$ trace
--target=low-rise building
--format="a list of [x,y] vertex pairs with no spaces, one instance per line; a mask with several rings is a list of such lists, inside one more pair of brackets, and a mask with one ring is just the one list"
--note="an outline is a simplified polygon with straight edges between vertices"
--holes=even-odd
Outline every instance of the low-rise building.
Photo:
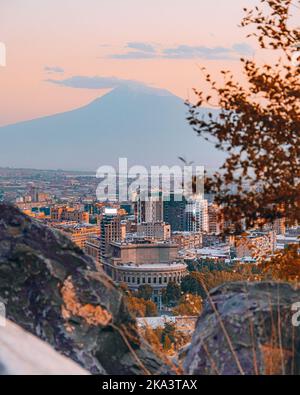
[[165,223],[166,222],[142,222],[144,223],[137,224],[137,236],[140,237],[152,238],[160,240],[166,240],[170,239],[171,235],[171,229],[170,225]]
[[50,216],[52,221],[60,221],[58,222],[67,221],[73,221],[79,223],[89,223],[89,213],[85,212],[85,211],[65,206],[60,206],[58,207],[56,206],[51,208],[51,212]]
[[100,265],[101,265],[101,256],[100,241],[100,237],[92,236],[87,239],[84,250],[87,255],[94,259],[97,264]]
[[50,224],[50,225],[64,233],[68,237],[79,247],[83,249],[85,248],[85,245],[88,239],[93,236],[100,237],[100,230],[99,226],[95,226],[90,224],[83,223],[85,224],[70,223],[64,222],[66,223],[54,223]]
[[173,232],[172,235],[172,239],[178,246],[180,250],[186,249],[197,249],[202,247],[202,234],[199,232]]
[[276,246],[276,235],[274,231],[265,231],[267,232],[259,231],[251,231],[235,238],[235,246],[236,254],[237,258],[242,258],[249,257],[259,259],[266,255],[273,254],[275,250]]
[[290,245],[296,244],[300,244],[300,240],[299,236],[289,235],[278,235],[276,239],[276,249],[281,250],[282,250]]

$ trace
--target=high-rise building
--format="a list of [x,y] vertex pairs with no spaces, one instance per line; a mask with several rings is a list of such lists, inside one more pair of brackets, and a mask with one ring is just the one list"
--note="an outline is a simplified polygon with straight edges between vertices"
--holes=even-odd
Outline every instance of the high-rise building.
[[177,231],[181,232],[187,230],[187,223],[186,212],[187,202],[184,196],[180,195],[171,194],[168,196],[168,200],[164,200],[163,205],[163,220],[170,225],[173,232]]
[[285,235],[286,231],[286,219],[284,218],[278,218],[272,223],[268,223],[264,225],[263,229],[267,231],[270,230],[274,230],[277,236],[278,235]]
[[29,188],[29,196],[31,197],[31,201],[33,202],[37,202],[39,201],[38,197],[39,191],[38,187],[37,187],[33,184],[31,184]]
[[212,203],[208,205],[208,213],[209,233],[217,235],[221,234],[224,230],[224,218],[223,218],[221,210],[219,206],[213,203]]
[[187,203],[186,213],[187,219],[187,230],[193,232],[209,232],[208,211],[208,201],[199,196],[189,200]]
[[118,209],[114,208],[106,208],[101,218],[100,223],[100,230],[101,228],[100,237],[100,248],[101,260],[105,259],[106,254],[107,254],[110,242],[117,241],[121,241],[125,239],[126,235],[126,224],[118,213]]
[[135,203],[135,211],[136,221],[138,224],[146,222],[148,223],[153,222],[159,222],[163,221],[163,196],[162,192],[152,192],[150,197],[142,193],[138,193]]
[[125,211],[127,215],[132,215],[133,213],[133,206],[132,202],[124,202],[120,203],[120,208],[124,210]]
[[274,225],[274,231],[275,231],[277,235],[285,235],[286,231],[286,219],[284,218],[279,218],[275,220]]

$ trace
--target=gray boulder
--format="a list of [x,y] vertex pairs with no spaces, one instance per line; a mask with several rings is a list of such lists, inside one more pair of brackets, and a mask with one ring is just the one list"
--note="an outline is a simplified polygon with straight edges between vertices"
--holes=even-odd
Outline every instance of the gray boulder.
[[184,370],[186,374],[204,375],[237,375],[244,374],[248,375],[263,374],[300,374],[300,327],[292,324],[292,316],[296,313],[292,309],[292,305],[300,301],[300,291],[289,284],[270,282],[249,283],[245,282],[239,282],[225,284],[211,292],[205,303],[204,309],[198,320],[193,338],[187,356],[184,361]]

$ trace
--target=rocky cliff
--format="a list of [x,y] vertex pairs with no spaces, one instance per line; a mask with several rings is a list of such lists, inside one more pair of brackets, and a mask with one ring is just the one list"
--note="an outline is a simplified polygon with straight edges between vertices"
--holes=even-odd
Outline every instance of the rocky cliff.
[[292,304],[300,302],[300,291],[288,284],[271,282],[247,283],[228,283],[212,291],[206,301],[203,313],[198,320],[191,345],[184,363],[184,369],[187,374],[232,375],[245,374],[249,375],[262,374],[300,374],[300,326],[293,326],[292,317],[297,311],[292,311]]
[[138,334],[135,321],[129,314],[121,292],[102,271],[97,271],[92,260],[85,256],[81,250],[61,234],[27,217],[11,206],[0,204],[0,298],[4,301],[8,318],[26,330],[44,340],[62,354],[70,358],[90,372],[96,374],[123,374],[168,373],[169,369],[162,363]]

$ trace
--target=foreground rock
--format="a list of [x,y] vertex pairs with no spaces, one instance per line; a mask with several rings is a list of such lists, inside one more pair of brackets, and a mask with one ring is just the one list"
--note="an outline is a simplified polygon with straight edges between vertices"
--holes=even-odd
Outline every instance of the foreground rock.
[[81,250],[59,233],[25,216],[13,207],[2,204],[0,208],[0,298],[4,301],[8,318],[53,346],[59,352],[72,359],[90,372],[96,374],[123,374],[168,373],[168,369],[141,339],[136,329],[135,320],[130,317],[121,292],[102,271],[97,271],[92,260],[85,256]]
[[292,288],[289,284],[281,283],[265,282],[263,283],[234,283],[226,284],[212,291],[206,303],[202,314],[198,321],[191,345],[187,356],[184,362],[184,369],[186,373],[199,375],[208,374],[213,375],[246,374],[250,375],[259,374],[300,374],[300,328],[292,325],[292,304],[300,301],[300,291]]
[[5,327],[0,326],[0,375],[85,375],[89,373],[69,359],[61,355],[55,351],[46,343],[33,336],[16,325],[7,320]]

